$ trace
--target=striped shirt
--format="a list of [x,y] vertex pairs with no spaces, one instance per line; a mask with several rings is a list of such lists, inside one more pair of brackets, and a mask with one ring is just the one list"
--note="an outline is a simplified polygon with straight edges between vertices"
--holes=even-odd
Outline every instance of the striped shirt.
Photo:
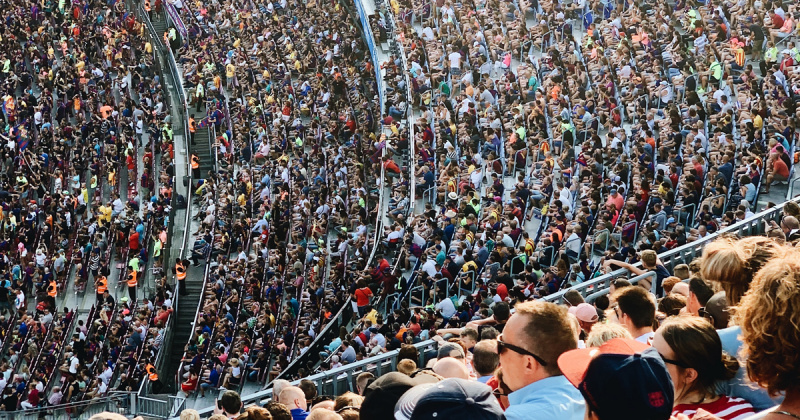
[[742,420],[752,415],[755,411],[751,404],[744,399],[740,398],[732,398],[722,395],[719,399],[713,402],[702,404],[680,404],[674,407],[673,416],[680,414],[684,414],[691,417],[701,408],[718,417],[723,420]]

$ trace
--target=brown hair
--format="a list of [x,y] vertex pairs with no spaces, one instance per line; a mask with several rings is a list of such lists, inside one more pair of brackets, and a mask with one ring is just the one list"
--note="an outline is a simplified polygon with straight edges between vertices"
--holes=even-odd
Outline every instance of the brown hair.
[[557,363],[558,357],[567,351],[577,348],[577,343],[574,331],[569,320],[567,309],[551,302],[531,301],[517,304],[515,316],[525,316],[527,321],[523,333],[528,339],[527,347],[535,354],[542,358],[548,364],[544,368],[550,375],[560,375],[561,373]]
[[350,392],[346,392],[335,399],[335,403],[333,409],[336,412],[345,420],[358,420],[360,415],[360,408],[364,398],[363,396]]
[[746,363],[748,374],[751,380],[766,388],[773,395],[785,390],[800,390],[800,331],[797,316],[800,311],[800,252],[792,251],[781,258],[768,262],[757,275],[751,288],[741,301],[735,318],[742,331],[742,355],[747,357]]
[[639,287],[626,287],[615,292],[613,296],[622,313],[626,314],[636,328],[644,328],[653,325],[655,320],[655,304],[647,291]]
[[667,316],[676,316],[680,314],[680,310],[686,306],[687,300],[685,296],[677,294],[669,294],[660,300],[658,304],[658,311],[663,313]]
[[[693,317],[673,317],[666,320],[658,331],[675,354],[675,361],[679,364],[697,371],[697,379],[685,393],[697,390],[703,390],[708,393],[714,393],[715,382],[719,380],[730,380],[735,376],[739,368],[738,361],[733,357],[723,352],[720,338],[713,326],[705,318]],[[679,365],[677,369],[687,369]],[[676,395],[676,400],[680,397]]]
[[755,275],[770,259],[783,255],[787,250],[771,238],[757,236],[744,238],[740,240],[728,237],[719,239],[707,245],[704,249],[701,264],[701,275],[704,280],[714,282],[724,291],[731,306],[737,305],[749,287]]
[[237,419],[258,420],[272,420],[272,416],[269,410],[265,408],[257,406],[249,406]]
[[671,292],[676,283],[682,282],[680,278],[675,276],[672,276],[665,278],[662,283],[662,286],[665,294],[667,295]]

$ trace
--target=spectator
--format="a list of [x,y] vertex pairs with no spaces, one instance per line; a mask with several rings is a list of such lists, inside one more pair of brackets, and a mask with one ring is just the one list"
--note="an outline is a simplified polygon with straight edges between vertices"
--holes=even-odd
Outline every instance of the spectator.
[[692,414],[701,409],[726,420],[741,419],[754,412],[753,407],[746,400],[716,394],[714,385],[717,380],[729,380],[734,378],[739,367],[736,359],[723,352],[720,340],[713,327],[704,319],[683,317],[668,320],[659,329],[653,341],[653,346],[662,356],[673,382],[675,394],[675,403],[673,414]]
[[612,297],[616,302],[616,306],[612,307],[617,320],[622,325],[629,331],[636,341],[647,344],[652,342],[654,335],[653,326],[655,319],[655,305],[650,295],[642,289],[637,287],[626,287],[615,293]]
[[472,362],[472,366],[477,376],[477,381],[483,383],[487,383],[493,376],[499,365],[499,357],[497,351],[497,345],[495,341],[491,340],[481,340],[474,346]]
[[585,408],[578,392],[569,383],[558,368],[557,360],[560,355],[577,347],[574,332],[568,320],[566,310],[551,303],[537,302],[527,302],[516,305],[516,313],[509,318],[508,326],[498,338],[497,343],[501,366],[505,366],[503,373],[504,381],[513,392],[508,396],[510,404],[504,414],[509,420],[539,418],[582,419]]
[[282,404],[289,408],[292,416],[292,420],[304,420],[308,417],[307,407],[308,407],[303,390],[297,387],[289,386],[281,390],[278,401]]

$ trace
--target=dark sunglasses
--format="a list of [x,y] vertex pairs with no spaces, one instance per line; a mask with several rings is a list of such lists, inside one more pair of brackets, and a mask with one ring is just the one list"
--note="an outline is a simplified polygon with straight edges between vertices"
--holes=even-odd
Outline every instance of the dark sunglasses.
[[666,358],[663,354],[659,353],[660,358],[661,357],[665,364],[671,364],[685,369],[691,367],[686,364],[682,362]]
[[541,358],[533,353],[525,349],[505,342],[501,340],[502,334],[497,340],[498,354],[503,354],[506,350],[510,350],[522,355],[532,356],[537,362],[543,366],[547,366],[547,362],[546,362]]

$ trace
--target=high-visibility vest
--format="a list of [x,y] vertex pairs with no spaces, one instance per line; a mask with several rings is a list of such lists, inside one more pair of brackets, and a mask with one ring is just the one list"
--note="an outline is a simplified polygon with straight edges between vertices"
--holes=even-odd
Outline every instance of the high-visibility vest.
[[128,287],[134,287],[138,285],[137,278],[138,274],[134,271],[130,271],[132,272],[128,275],[128,278],[127,283]]
[[55,281],[51,281],[48,288],[48,296],[55,298],[57,294],[57,285]]
[[97,294],[102,294],[108,290],[107,282],[107,278],[104,276],[100,276],[97,282]]
[[196,123],[194,118],[190,116],[189,121],[189,130],[191,133],[195,133],[196,131]]
[[185,266],[181,263],[176,263],[176,275],[177,279],[183,281],[186,277],[186,271]]
[[155,381],[158,380],[158,375],[154,366],[153,365],[148,363],[145,369],[148,375],[148,379],[151,381]]
[[196,155],[192,155],[191,160],[191,168],[194,169],[199,169],[200,163],[199,164],[199,159]]
[[148,12],[152,11],[151,10],[151,4],[150,0],[145,0],[144,5],[145,10]]

